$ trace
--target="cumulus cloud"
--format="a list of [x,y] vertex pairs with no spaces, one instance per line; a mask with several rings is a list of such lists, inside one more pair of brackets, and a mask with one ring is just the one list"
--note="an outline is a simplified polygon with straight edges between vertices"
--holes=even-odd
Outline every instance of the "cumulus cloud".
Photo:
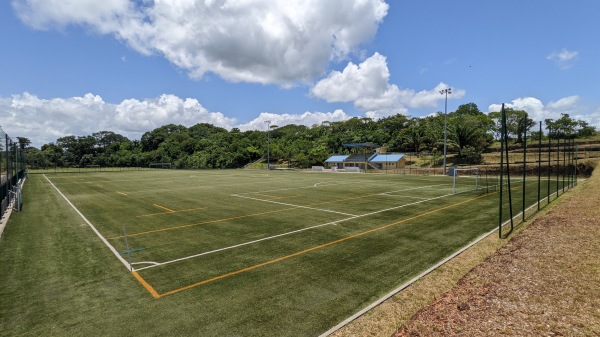
[[[351,102],[358,108],[367,112],[368,117],[383,117],[399,113],[406,113],[408,108],[431,108],[436,107],[439,101],[446,98],[440,95],[440,90],[448,88],[448,84],[440,83],[431,90],[416,91],[412,89],[400,89],[397,85],[389,83],[390,75],[386,58],[378,52],[357,65],[350,61],[343,71],[331,71],[328,76],[317,82],[311,90],[312,95],[328,102]],[[464,90],[455,88],[449,98],[462,98],[465,94]]]
[[600,106],[598,107],[597,107],[595,111],[590,114],[585,120],[589,122],[589,123],[597,128],[597,130],[600,130]]
[[158,53],[172,63],[185,70],[193,77],[199,78],[209,71],[232,82],[248,82],[289,86],[299,83],[308,83],[322,74],[332,59],[342,59],[373,38],[389,7],[384,0],[244,0],[237,1],[217,0],[194,1],[106,0],[63,0],[59,1],[39,0],[12,0],[13,8],[21,20],[28,25],[37,29],[64,29],[70,26],[82,26],[100,34],[110,34],[139,52],[146,54]]
[[[572,118],[586,121],[600,130],[600,108],[597,108],[595,112],[585,113],[583,112],[589,109],[581,105],[579,96],[574,95],[562,98],[556,101],[551,101],[545,104],[539,99],[532,97],[517,98],[510,103],[505,104],[505,107],[512,108],[516,110],[525,110],[529,115],[529,117],[535,121],[543,121],[546,119],[557,119],[561,117],[561,114],[569,114]],[[493,104],[489,106],[489,111],[501,111],[501,104]]]
[[565,70],[573,67],[575,63],[578,56],[578,51],[570,51],[566,49],[561,49],[563,50],[553,52],[546,57],[547,59],[552,61],[561,69]]
[[[0,103],[4,130],[12,136],[23,136],[29,138],[38,145],[56,140],[56,138],[70,134],[73,125],[77,125],[80,132],[91,134],[104,126],[103,116],[111,109],[100,97],[88,93],[82,97],[46,99],[42,99],[28,93],[20,95],[14,95],[10,98],[1,98]],[[90,127],[96,129],[91,131]]]
[[219,112],[211,112],[202,106],[198,100],[191,98],[182,99],[174,95],[165,95],[155,98],[141,100],[127,99],[117,104],[106,103],[100,96],[89,93],[79,97],[44,99],[29,93],[7,97],[0,97],[0,118],[3,122],[3,129],[12,137],[25,137],[31,140],[33,146],[39,147],[44,144],[55,142],[58,138],[71,135],[84,136],[100,131],[112,131],[132,139],[140,139],[143,133],[167,124],[180,124],[188,127],[200,123],[209,123],[229,130],[236,127],[242,130],[266,130],[267,126],[265,121],[270,120],[272,125],[282,126],[292,124],[311,126],[326,121],[341,121],[353,118],[340,109],[332,112],[305,112],[301,114],[279,114],[263,112],[255,119],[246,123],[239,123],[236,118],[228,117]]
[[180,124],[188,126],[204,122],[227,128],[233,127],[236,122],[235,118],[229,118],[218,112],[209,112],[195,99],[182,99],[173,95],[162,95],[158,98],[139,101],[134,99],[125,100],[118,104],[111,104],[104,101],[100,96],[89,93],[81,97],[44,99],[28,93],[7,98],[0,98],[0,109],[5,131],[13,137],[20,136],[29,138],[36,147],[53,141],[60,137],[71,135],[81,136],[104,130],[113,131],[133,139],[139,139],[143,133],[166,124]]
[[279,114],[263,112],[257,118],[247,123],[241,124],[237,127],[242,131],[251,130],[267,130],[267,121],[270,121],[270,125],[282,126],[292,124],[309,126],[318,125],[326,121],[332,122],[349,120],[347,119],[353,118],[342,110],[338,109],[333,112],[305,112],[301,114]]
[[199,103],[198,100],[191,98],[182,99],[174,95],[161,95],[159,98],[143,100],[129,99],[123,101],[119,104],[114,106],[114,111],[108,117],[113,125],[118,129],[126,133],[142,133],[170,123],[179,124],[189,126],[199,123],[208,123],[229,129],[235,125],[236,119],[227,117],[219,112],[210,112]]

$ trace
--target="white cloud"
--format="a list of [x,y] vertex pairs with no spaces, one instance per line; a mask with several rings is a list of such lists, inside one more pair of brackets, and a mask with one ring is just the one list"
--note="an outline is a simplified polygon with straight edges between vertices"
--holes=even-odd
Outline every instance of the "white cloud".
[[[535,121],[543,121],[546,119],[557,119],[561,117],[561,114],[569,114],[572,118],[586,121],[600,130],[600,106],[594,112],[584,113],[590,109],[580,105],[580,97],[575,95],[562,98],[556,101],[551,101],[545,104],[539,99],[532,97],[518,98],[509,103],[505,104],[505,107],[526,111],[531,119]],[[493,104],[489,106],[489,111],[501,111],[501,104]]]
[[595,126],[598,131],[600,131],[600,105],[596,110],[589,115],[585,119],[591,125]]
[[209,112],[195,99],[182,99],[173,95],[163,95],[155,99],[148,99],[141,101],[134,99],[125,100],[118,104],[106,103],[99,95],[87,94],[81,97],[44,99],[28,93],[20,95],[14,95],[10,98],[0,98],[0,104],[1,118],[5,126],[4,130],[13,137],[20,136],[29,138],[36,147],[51,142],[55,142],[57,138],[70,135],[82,136],[105,130],[113,131],[133,139],[139,139],[143,133],[166,124],[180,124],[188,126],[204,122],[227,128],[233,127],[236,122],[235,118],[229,118],[218,112]]
[[[204,108],[198,100],[191,98],[182,99],[174,95],[162,95],[156,98],[140,100],[128,99],[117,104],[107,103],[100,96],[89,93],[79,97],[43,99],[29,93],[7,97],[0,97],[0,118],[3,130],[13,137],[27,137],[32,141],[32,145],[38,147],[69,135],[84,136],[100,131],[112,131],[123,135],[131,139],[139,139],[143,133],[167,124],[180,124],[188,127],[200,123],[209,123],[229,130],[236,127],[242,130],[266,130],[268,119],[274,125],[282,126],[292,124],[311,126],[327,121],[331,122],[348,120],[353,117],[342,110],[336,110],[332,112],[306,112],[299,114],[280,114],[264,112],[250,122],[242,123],[219,112],[211,112]],[[514,99],[507,107],[527,111],[532,119],[537,121],[549,118],[560,118],[560,113],[568,113],[574,118],[584,120],[600,129],[600,106],[589,113],[582,113],[585,109],[580,105],[578,96],[569,96],[545,104],[537,98],[529,97]],[[391,110],[383,110],[366,111],[365,116],[375,119],[391,115]],[[500,111],[501,104],[491,104],[488,111]],[[399,107],[396,113],[408,113]]]
[[236,1],[216,0],[197,1],[139,0],[12,0],[13,8],[23,22],[37,29],[64,29],[70,26],[82,26],[101,34],[110,34],[143,54],[158,53],[177,66],[188,71],[191,76],[198,78],[210,71],[227,80],[289,86],[299,83],[308,83],[321,74],[332,59],[342,59],[373,38],[389,7],[383,0],[240,0]]
[[549,102],[547,105],[547,109],[551,111],[555,111],[572,114],[576,110],[578,106],[579,96],[573,95],[575,96],[570,96],[562,98],[555,102]]
[[235,125],[235,118],[229,118],[218,112],[210,112],[206,109],[195,99],[190,98],[182,99],[174,95],[161,95],[159,98],[142,100],[128,99],[123,101],[114,107],[114,111],[110,119],[117,129],[126,133],[135,133],[140,134],[170,123],[179,124],[190,126],[199,123],[208,123],[229,129]]
[[282,126],[292,124],[309,126],[318,125],[326,121],[332,122],[348,120],[353,117],[338,109],[333,112],[329,112],[325,113],[321,112],[306,112],[302,114],[279,114],[263,112],[255,119],[247,123],[239,125],[238,128],[243,131],[248,130],[267,130],[267,125],[266,121],[270,121],[272,125]]
[[578,56],[578,51],[570,51],[566,49],[562,49],[561,51],[555,51],[550,54],[545,58],[552,61],[561,69],[565,70],[573,67]]
[[242,130],[266,130],[266,120],[270,120],[273,125],[283,126],[289,124],[296,124],[310,126],[327,121],[341,121],[353,118],[340,109],[332,112],[305,112],[301,114],[279,114],[263,112],[255,119],[247,123],[238,123],[237,118],[228,117],[219,112],[210,112],[195,99],[191,98],[182,99],[174,95],[162,95],[156,98],[142,100],[127,99],[117,104],[106,103],[100,96],[89,93],[81,97],[44,99],[29,93],[5,98],[0,96],[0,118],[3,122],[3,129],[12,137],[25,137],[31,140],[33,146],[39,147],[44,144],[55,142],[58,138],[71,135],[84,136],[100,131],[112,131],[132,139],[140,139],[143,133],[167,124],[180,124],[188,127],[200,123],[209,123],[229,130],[236,127]]
[[[356,107],[365,111],[372,117],[378,116],[383,117],[398,113],[406,113],[407,108],[432,108],[437,106],[439,101],[445,99],[439,91],[449,87],[444,83],[439,83],[433,90],[425,90],[417,92],[412,89],[400,89],[397,85],[389,83],[390,75],[386,59],[380,53],[376,53],[358,65],[349,62],[343,71],[331,71],[328,76],[315,84],[311,91],[312,95],[330,102],[353,102]],[[462,98],[465,94],[465,90],[455,88],[449,98]]]
[[[517,110],[523,110],[528,112],[530,118],[536,121],[542,120],[546,118],[555,118],[555,116],[548,111],[546,109],[542,101],[536,98],[530,97],[523,98],[518,98],[512,101],[512,103],[506,103],[505,106],[507,108],[511,108]],[[493,104],[489,106],[489,112],[496,111],[501,111],[501,104]]]

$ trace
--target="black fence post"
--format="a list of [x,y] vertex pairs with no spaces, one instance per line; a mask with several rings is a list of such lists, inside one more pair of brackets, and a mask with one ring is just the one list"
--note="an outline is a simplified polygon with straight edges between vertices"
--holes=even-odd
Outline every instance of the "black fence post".
[[523,175],[522,173],[523,178],[522,185],[522,220],[524,223],[525,219],[525,214],[526,200],[525,202],[526,194],[526,173],[527,143],[527,130],[526,126],[525,126],[523,142]]
[[540,120],[539,125],[539,131],[538,152],[538,187],[537,202],[537,206],[538,212],[540,209],[541,187],[541,160],[542,140],[542,123]]

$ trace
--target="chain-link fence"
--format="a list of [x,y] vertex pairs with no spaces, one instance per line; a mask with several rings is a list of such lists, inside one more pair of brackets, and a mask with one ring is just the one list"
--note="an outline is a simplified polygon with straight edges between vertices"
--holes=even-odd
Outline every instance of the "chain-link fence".
[[0,197],[1,201],[0,214],[0,218],[4,217],[5,213],[11,205],[18,211],[21,203],[20,196],[20,188],[22,179],[25,177],[26,173],[24,150],[20,143],[11,139],[0,127]]

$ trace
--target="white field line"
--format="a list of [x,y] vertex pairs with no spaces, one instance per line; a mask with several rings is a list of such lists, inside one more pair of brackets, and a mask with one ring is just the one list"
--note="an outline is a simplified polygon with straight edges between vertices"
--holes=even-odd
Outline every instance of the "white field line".
[[394,194],[392,193],[403,192],[419,189],[428,188],[442,185],[446,185],[444,184],[434,184],[436,185],[431,185],[406,189],[402,190],[399,190],[384,192],[377,194],[378,195],[396,197],[409,198],[426,200],[429,198],[419,197],[409,196]]
[[304,189],[312,188],[316,188],[318,184],[329,184],[327,185],[321,185],[324,186],[333,186],[342,185],[355,184],[358,182],[353,182],[333,183],[333,184],[329,182],[322,182],[314,185],[299,187],[284,188],[268,190],[263,191],[251,192],[238,193],[238,195],[251,194],[258,194],[276,192],[293,190]]
[[264,238],[226,247],[189,256],[181,258],[160,263],[150,261],[142,262],[138,262],[138,264],[150,264],[152,265],[134,270],[139,271],[186,260],[202,256],[224,251],[252,244],[285,236],[298,233],[312,229],[332,225],[336,225],[343,222],[376,214],[415,205],[429,201],[443,198],[455,195],[453,193],[444,195],[397,206],[360,215],[355,215],[348,218],[338,220],[305,228],[293,231],[287,232]]
[[497,232],[499,228],[495,228],[479,237],[454,253],[442,260],[436,264],[390,292],[369,305],[332,328],[320,335],[319,337],[325,337],[330,335],[369,311],[414,283],[425,276],[449,261],[493,233]]
[[232,194],[231,196],[248,199],[258,201],[276,204],[293,207],[314,210],[324,212],[339,214],[354,217],[358,215],[325,209],[316,208],[312,207],[287,203],[271,200],[267,200],[263,199],[240,195],[236,194]]
[[276,235],[235,245],[230,246],[189,256],[165,262],[160,263],[154,262],[144,262],[142,263],[154,264],[150,266],[137,269],[135,270],[138,271],[155,267],[169,264],[182,261],[189,259],[211,254],[232,249],[256,243],[277,238],[301,232],[316,228],[335,224],[360,217],[361,216],[355,216],[343,219],[313,226],[297,230]]
[[[433,266],[382,297],[348,318],[319,336],[320,337],[326,337],[353,321],[384,302],[417,281],[462,253],[476,244],[490,235],[498,231],[498,226],[492,230],[484,234],[449,256],[444,259]],[[503,228],[509,224],[511,221],[510,219],[499,225]],[[537,207],[537,202],[527,208],[526,212],[535,207]],[[521,217],[522,211],[518,214],[513,216],[513,219]],[[548,199],[546,197],[541,199]]]
[[44,173],[44,177],[76,212],[84,221],[95,233],[113,253],[117,258],[127,269],[127,270],[132,271],[132,267],[129,264],[119,253],[100,233],[90,221],[79,211],[61,191],[48,179]]
[[[364,184],[372,183],[379,184],[384,184],[384,181],[368,180],[364,180],[360,181],[355,181],[333,182],[319,182],[309,186],[298,187],[284,188],[268,190],[255,192],[250,192],[238,193],[238,195],[251,194],[256,194],[276,192],[293,190],[300,189],[306,189],[320,187],[334,186],[343,185],[348,185],[353,184],[351,185]],[[422,181],[428,181],[427,179]],[[442,184],[436,184],[439,185],[444,185]],[[434,179],[430,181],[435,181]],[[436,185],[431,185],[434,186]]]
[[[232,194],[232,196],[243,198],[270,203],[278,204],[286,206],[301,208],[333,213],[350,216],[357,216],[353,214],[346,213],[325,209],[316,208],[312,207],[280,202],[272,200],[263,199],[246,196],[239,194]],[[404,192],[412,190],[428,188],[438,186],[442,184],[437,184],[435,185],[431,185],[418,187],[399,190],[392,191],[376,194],[373,195],[382,195],[390,193]],[[426,200],[428,198],[409,197],[410,198],[416,198]],[[260,195],[259,193],[255,192],[250,192],[255,194]],[[301,187],[304,188],[312,188],[310,187]],[[259,192],[262,193],[268,193],[266,192]],[[312,187],[316,187],[316,184]]]
[[423,197],[418,197],[395,194],[381,193],[377,195],[392,197],[404,198],[417,199],[423,199],[421,200],[428,199]]
[[319,185],[326,184],[324,185],[322,186],[335,186],[339,184],[335,183],[334,181],[332,185],[332,182],[318,182],[320,183],[316,183],[312,186],[314,187],[318,187]]

